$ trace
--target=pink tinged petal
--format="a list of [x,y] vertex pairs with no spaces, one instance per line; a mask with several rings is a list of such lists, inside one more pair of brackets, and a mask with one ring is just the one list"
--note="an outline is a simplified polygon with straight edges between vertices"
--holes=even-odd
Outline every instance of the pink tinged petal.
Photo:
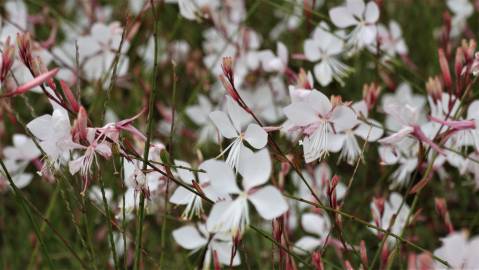
[[371,142],[375,141],[382,137],[383,133],[383,129],[376,126],[382,126],[379,122],[372,119],[368,119],[368,122],[372,123],[374,125],[370,125],[366,123],[361,123],[355,128],[354,133],[363,139],[368,141]]
[[331,68],[331,67],[327,61],[323,60],[318,64],[315,65],[313,71],[316,78],[321,85],[322,86],[326,86],[330,84],[332,82],[333,78],[333,72]]
[[305,102],[309,104],[309,107],[313,108],[316,112],[323,116],[330,112],[330,111],[332,107],[330,100],[322,92],[314,90],[311,90],[310,93],[305,100]]
[[314,250],[322,244],[321,240],[317,238],[309,236],[304,236],[297,242],[295,244],[293,248],[294,252],[300,254],[305,254]]
[[393,144],[397,143],[405,137],[412,133],[414,130],[413,128],[408,126],[403,128],[397,132],[389,136],[382,139],[378,140],[379,143],[388,144]]
[[261,150],[255,153],[249,149],[245,148],[242,153],[239,165],[239,171],[243,178],[243,182],[242,180],[244,190],[247,191],[254,187],[261,185],[267,182],[271,174],[272,168],[270,155],[268,150],[266,149]]
[[204,246],[207,244],[208,240],[200,234],[196,228],[192,225],[187,225],[175,230],[172,232],[173,236],[173,237],[178,244],[179,245],[184,248],[190,250],[195,250]]
[[244,134],[244,139],[252,146],[256,149],[260,149],[264,147],[267,143],[267,139],[268,135],[264,129],[258,125],[256,124],[249,124],[246,131]]
[[242,108],[239,106],[237,102],[233,100],[234,99],[229,96],[226,97],[227,100],[226,105],[228,113],[229,116],[234,127],[239,134],[242,130],[242,127],[246,125],[248,123],[252,121],[252,117]]
[[350,129],[355,126],[358,122],[356,115],[353,111],[353,110],[348,107],[340,105],[336,107],[333,111],[331,115],[330,120],[334,125],[334,129],[336,132],[340,132],[346,130],[346,129]]
[[[180,179],[184,182],[191,185],[193,180],[195,180],[195,177],[192,171],[185,169],[177,168],[176,171]],[[184,161],[179,160],[175,160],[174,162],[176,166],[180,166],[188,168],[191,168],[191,165],[188,163]]]
[[248,196],[249,199],[255,207],[259,214],[265,219],[270,220],[274,218],[278,217],[284,213],[288,210],[288,206],[284,198],[278,189],[270,185],[259,190]]
[[329,10],[329,15],[333,24],[340,28],[344,28],[355,25],[359,22],[354,18],[352,13],[345,7],[341,6],[342,7],[336,7]]
[[317,118],[316,113],[306,102],[297,102],[289,105],[283,109],[284,114],[287,116],[288,120],[292,122],[295,126],[305,126],[315,122],[318,120],[318,116]]
[[374,1],[370,1],[366,6],[365,17],[365,21],[368,23],[375,23],[378,21],[380,13],[377,5]]
[[111,157],[112,153],[111,149],[109,145],[105,143],[103,143],[96,146],[95,151],[105,158],[107,158]]
[[52,116],[50,115],[43,115],[41,116],[36,118],[27,124],[27,127],[34,136],[41,140],[47,140],[50,135],[52,131],[51,128],[52,120]]
[[225,193],[237,193],[240,191],[236,183],[235,175],[233,171],[229,165],[222,161],[216,160],[206,160],[199,168],[205,170],[209,177],[211,183],[214,188]]
[[210,119],[212,120],[215,126],[216,126],[223,137],[230,139],[234,138],[238,136],[238,132],[237,131],[233,126],[231,122],[225,113],[220,111],[214,111],[209,114]]
[[319,47],[319,46],[316,40],[308,39],[304,42],[304,53],[307,60],[311,62],[314,62],[318,61],[321,57],[321,53]]
[[195,194],[188,190],[180,186],[174,191],[174,192],[172,196],[170,197],[169,202],[178,205],[184,205],[190,203],[190,202],[193,198],[193,196],[197,196]]

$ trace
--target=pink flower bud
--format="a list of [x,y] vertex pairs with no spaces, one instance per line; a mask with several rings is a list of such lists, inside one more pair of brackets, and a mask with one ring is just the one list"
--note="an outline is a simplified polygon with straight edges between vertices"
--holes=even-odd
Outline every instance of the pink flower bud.
[[30,34],[31,33],[28,32],[24,33],[17,33],[17,40],[16,38],[18,48],[19,50],[20,57],[22,61],[28,68],[32,68],[32,62],[33,60],[31,52],[31,39]]
[[79,143],[83,140],[87,140],[87,128],[88,116],[86,111],[83,106],[81,106],[78,113],[77,118],[74,122],[71,133],[72,133],[72,137],[73,141]]
[[448,61],[442,48],[441,47],[438,51],[439,62],[445,87],[449,89],[452,85],[452,80],[449,68]]
[[240,99],[238,94],[229,80],[225,79],[225,76],[221,75],[220,76],[219,78],[228,94],[236,101],[239,101]]
[[368,110],[370,110],[373,108],[377,101],[381,90],[380,86],[375,83],[370,83],[372,84],[365,84],[363,87],[363,99],[366,103]]
[[428,94],[432,97],[433,101],[437,103],[441,101],[442,99],[442,93],[443,91],[441,82],[438,76],[434,76],[436,77],[429,77],[428,81],[426,83],[426,89]]
[[30,90],[35,87],[40,85],[49,79],[53,78],[58,72],[59,70],[60,69],[56,68],[52,70],[42,74],[36,77],[32,80],[31,81],[20,86],[15,90],[5,94],[6,95],[0,96],[3,97],[10,97],[22,94]]
[[321,257],[321,253],[318,251],[316,251],[311,254],[312,262],[316,270],[324,270],[324,266]]
[[360,253],[361,261],[364,267],[368,268],[368,259],[366,247],[365,242],[364,240],[361,240],[360,245]]
[[15,51],[14,47],[10,43],[10,37],[8,37],[4,45],[2,56],[2,60],[0,72],[0,81],[3,82],[7,76],[13,64],[13,62],[15,55]]
[[60,84],[62,88],[64,94],[71,107],[74,112],[78,112],[80,107],[72,91],[68,85],[62,80],[60,80]]

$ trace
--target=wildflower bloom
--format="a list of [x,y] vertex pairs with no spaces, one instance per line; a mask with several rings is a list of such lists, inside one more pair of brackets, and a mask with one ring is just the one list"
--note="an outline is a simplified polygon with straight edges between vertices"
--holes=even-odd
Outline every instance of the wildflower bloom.
[[89,182],[89,178],[92,172],[91,167],[94,161],[99,168],[97,158],[97,154],[98,154],[107,159],[111,157],[112,153],[110,143],[107,142],[105,136],[96,136],[96,128],[88,128],[87,133],[87,138],[88,146],[78,144],[74,147],[77,149],[81,149],[85,151],[83,155],[69,162],[69,170],[72,175],[77,174],[75,173],[80,172],[80,174],[83,178],[85,182],[84,189],[85,190]]
[[[179,186],[174,192],[170,198],[170,202],[177,205],[187,205],[181,216],[184,219],[191,219],[192,215],[200,216],[203,212],[202,198],[189,190],[181,186]],[[216,190],[211,184],[207,174],[202,172],[198,172],[198,185],[204,195],[213,201],[230,197],[226,194],[222,194],[222,190]],[[193,188],[193,182],[195,182],[196,178],[193,172],[187,168],[191,169],[191,165],[184,161],[179,160],[175,160],[175,166],[177,166],[176,172],[180,180]],[[204,166],[209,163],[206,161],[199,166],[199,170],[203,170]]]
[[223,151],[220,156],[229,151],[226,161],[226,163],[237,170],[242,152],[245,148],[244,141],[248,142],[254,149],[261,149],[266,145],[268,136],[265,130],[257,124],[254,123],[246,124],[252,120],[248,113],[243,110],[239,105],[228,96],[226,98],[226,107],[228,114],[221,111],[215,111],[210,113],[210,118],[218,129],[222,136],[228,139],[234,139]]
[[355,47],[361,48],[374,42],[376,38],[377,32],[376,23],[379,18],[379,9],[377,5],[373,0],[365,4],[363,0],[347,0],[345,5],[332,8],[329,12],[329,15],[333,24],[340,28],[346,28],[354,26],[354,30],[349,35],[348,43]]
[[[441,239],[442,244],[440,248],[439,248],[434,251],[434,255],[442,259],[446,260],[451,267],[451,269],[477,269],[479,266],[479,259],[477,256],[477,251],[479,248],[479,239],[478,235],[470,239],[469,238],[469,233],[465,231],[458,232],[452,232],[447,236]],[[434,269],[444,269],[444,265],[443,265],[438,262],[434,261]]]
[[325,244],[329,236],[329,232],[331,229],[331,223],[328,217],[324,215],[320,214],[312,213],[306,213],[301,216],[301,225],[304,231],[315,236],[304,236],[299,239],[294,245],[294,251],[300,254],[305,254],[314,251],[318,247]]
[[241,261],[239,254],[235,252],[235,256],[231,259],[233,244],[231,236],[223,233],[210,234],[207,230],[205,224],[201,223],[196,223],[198,224],[185,225],[173,231],[172,233],[175,240],[181,247],[192,251],[192,253],[199,251],[205,247],[207,247],[202,267],[203,270],[210,269],[214,253],[216,253],[219,262],[224,265],[230,265],[230,261],[232,266],[240,265]]
[[332,150],[337,151],[341,148],[342,140],[336,133],[352,128],[356,123],[356,117],[353,111],[348,107],[342,104],[332,104],[330,100],[323,94],[316,90],[311,90],[309,94],[300,100],[295,101],[283,109],[284,112],[287,117],[290,130],[300,129],[305,136],[302,142],[305,161],[309,163],[317,159],[322,159]]
[[227,232],[234,236],[241,235],[249,223],[249,211],[248,200],[252,203],[261,217],[267,220],[270,220],[279,216],[288,210],[288,205],[278,189],[270,185],[264,185],[268,180],[271,174],[271,162],[268,150],[264,149],[254,153],[250,149],[245,149],[242,159],[240,163],[239,172],[242,177],[242,190],[237,186],[234,173],[230,167],[222,161],[212,160],[207,161],[203,166],[209,176],[213,187],[222,191],[236,196],[235,198],[216,202],[210,212],[207,222],[208,231],[213,232]]
[[344,43],[341,39],[330,33],[324,24],[320,24],[314,31],[311,38],[304,41],[304,53],[307,60],[311,62],[318,62],[314,67],[314,74],[319,83],[323,86],[329,85],[333,79],[343,84],[343,79],[347,74],[350,68],[337,59],[344,50]]

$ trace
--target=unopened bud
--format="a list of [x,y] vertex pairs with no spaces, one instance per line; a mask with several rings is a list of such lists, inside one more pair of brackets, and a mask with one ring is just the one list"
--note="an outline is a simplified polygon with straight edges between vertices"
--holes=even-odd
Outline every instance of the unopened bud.
[[363,87],[363,99],[365,102],[367,106],[368,110],[371,110],[377,102],[381,89],[379,85],[375,83],[370,83],[372,84],[365,84]]
[[436,103],[441,101],[442,99],[442,93],[443,91],[441,82],[438,76],[434,76],[436,77],[429,77],[428,81],[426,83],[426,88],[427,92],[432,98]]
[[33,60],[31,52],[31,39],[30,34],[31,33],[28,32],[24,33],[17,33],[17,37],[16,42],[17,40],[17,46],[19,50],[19,54],[22,61],[28,68],[32,68],[32,62]]
[[[48,72],[48,70],[46,66],[43,62],[39,56],[35,57],[34,57],[32,61],[32,69],[35,76],[38,76],[47,72]],[[51,89],[56,90],[56,86],[52,77],[46,80],[47,85],[51,88]]]
[[442,75],[445,87],[449,89],[452,85],[452,80],[449,68],[449,65],[443,49],[441,47],[438,51],[439,62]]
[[231,84],[234,84],[233,75],[233,58],[231,57],[223,57],[223,60],[222,65],[221,65],[224,76],[229,80]]
[[454,69],[456,77],[458,78],[462,75],[465,65],[465,58],[463,49],[460,46],[456,51],[454,66]]
[[451,222],[450,217],[447,206],[446,200],[443,198],[435,198],[435,206],[436,210],[443,219],[446,226],[449,232],[453,232],[454,230],[453,226]]
[[77,118],[74,122],[71,133],[72,133],[72,137],[73,141],[79,143],[83,140],[87,140],[87,132],[88,134],[87,128],[88,116],[86,111],[83,106],[81,106],[78,113]]
[[231,83],[229,83],[231,82],[224,77],[226,76],[220,75],[219,78],[228,94],[236,101],[238,102],[240,99],[238,94]]
[[76,112],[80,111],[79,110],[80,105],[78,103],[72,91],[68,85],[67,83],[62,80],[60,80],[60,84],[62,88],[64,94],[73,111]]
[[476,40],[470,39],[469,41],[465,40],[462,40],[461,46],[464,56],[465,60],[469,63],[474,57],[474,53],[476,49],[477,45],[475,41]]
[[311,73],[306,73],[304,69],[301,68],[298,75],[297,82],[296,84],[298,88],[305,89],[313,89],[313,84],[311,79],[312,79]]
[[321,257],[321,253],[318,251],[316,251],[311,254],[312,262],[316,270],[324,270],[324,266]]
[[342,99],[342,97],[338,95],[332,95],[330,99],[331,101],[332,106],[334,107],[340,105],[342,105],[343,104]]
[[3,82],[7,76],[13,64],[13,62],[15,55],[15,50],[14,46],[10,44],[10,37],[8,37],[4,45],[2,56],[2,60],[0,72],[0,82]]
[[367,270],[368,268],[368,258],[367,254],[366,245],[364,240],[361,240],[360,245],[360,253],[361,261],[363,265]]

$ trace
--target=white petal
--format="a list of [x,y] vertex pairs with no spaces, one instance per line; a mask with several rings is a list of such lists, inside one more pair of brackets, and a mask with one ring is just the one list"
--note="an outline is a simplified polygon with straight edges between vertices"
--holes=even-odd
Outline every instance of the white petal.
[[[176,171],[180,179],[184,182],[191,185],[192,184],[192,180],[195,180],[195,177],[192,171],[184,169],[178,168],[177,167]],[[180,166],[188,168],[191,168],[191,165],[188,163],[184,161],[179,160],[175,160],[174,162],[176,166]]]
[[169,202],[177,205],[181,205],[188,204],[193,198],[193,196],[197,196],[190,191],[180,186],[173,192],[173,193],[169,200]]
[[358,23],[357,21],[346,7],[336,7],[329,10],[329,15],[331,19],[331,20],[337,27],[344,28],[355,25]]
[[252,118],[244,109],[239,106],[237,102],[236,102],[229,96],[226,97],[227,100],[226,105],[228,113],[229,116],[234,126],[238,133],[242,131],[242,127],[246,125],[247,123],[251,122]]
[[379,14],[379,9],[377,5],[374,1],[370,1],[366,6],[365,17],[365,21],[369,23],[376,23],[379,18],[380,12]]
[[253,124],[248,125],[247,129],[244,135],[244,139],[252,146],[257,149],[260,149],[264,147],[267,143],[267,138],[268,136],[266,132],[263,128],[258,125],[253,123]]
[[316,113],[312,108],[310,108],[306,102],[297,102],[289,105],[283,109],[284,114],[287,116],[288,120],[289,120],[296,126],[305,126],[314,122],[318,120]]
[[[232,255],[231,250],[233,246],[231,242],[218,242],[220,241],[212,243],[211,248],[212,249],[216,251],[218,256],[218,260],[221,264],[226,265],[230,265],[231,253]],[[241,264],[241,260],[239,254],[239,252],[236,252],[235,257],[234,257],[232,262],[232,266],[237,266]]]
[[307,96],[306,101],[309,105],[312,108],[318,113],[324,116],[325,115],[330,112],[330,111],[332,107],[331,103],[327,96],[322,93],[322,92],[314,90],[311,90],[310,94]]
[[288,206],[284,198],[277,188],[269,185],[255,192],[248,197],[253,204],[260,215],[265,219],[270,220],[279,216],[284,213],[288,210]]
[[375,125],[371,125],[362,122],[355,128],[354,133],[359,136],[365,140],[367,139],[370,142],[378,140],[383,134],[383,129],[376,126],[382,126],[379,122],[372,119],[368,119],[368,122],[370,122]]
[[222,192],[227,193],[235,193],[239,192],[239,188],[237,186],[235,176],[233,171],[229,165],[222,161],[216,160],[210,160],[203,162],[199,169],[205,170],[209,177],[211,183],[214,188]]
[[267,182],[271,174],[272,168],[271,161],[269,153],[267,149],[263,149],[255,153],[249,149],[245,148],[242,153],[239,166],[239,171],[243,178],[243,182],[242,180],[244,190],[247,191],[253,187],[258,186]]
[[304,43],[304,52],[306,59],[312,62],[314,62],[318,61],[321,57],[321,53],[319,49],[319,47],[316,40],[311,39],[307,39]]
[[314,234],[318,236],[326,236],[328,233],[330,229],[330,223],[327,217],[325,216],[318,215],[318,214],[307,213],[302,215],[301,222],[302,226],[305,231],[309,233]]
[[308,236],[304,236],[306,237],[302,237],[299,241],[295,243],[294,247],[294,251],[299,254],[305,254],[314,250],[322,244],[321,240],[320,239]]
[[214,111],[209,114],[210,119],[212,120],[214,124],[218,129],[219,131],[224,137],[229,139],[234,138],[238,136],[238,133],[225,113],[220,111]]
[[404,138],[413,132],[413,128],[408,126],[403,128],[397,132],[392,134],[389,136],[382,139],[378,140],[379,143],[389,144],[393,144],[397,143]]
[[34,136],[41,140],[47,140],[51,133],[52,119],[51,115],[43,115],[41,116],[36,118],[31,121],[27,124],[27,127],[31,132]]
[[364,12],[365,8],[364,0],[347,0],[346,5],[348,11],[355,15],[357,17],[362,17]]
[[323,61],[316,65],[315,64],[313,71],[316,78],[321,85],[321,86],[325,86],[329,85],[332,81],[333,77],[333,72],[330,66],[327,61]]
[[173,231],[172,233],[175,240],[180,246],[186,249],[193,250],[197,249],[207,244],[208,240],[203,237],[193,225],[187,225]]
[[327,149],[329,152],[333,152],[335,153],[340,151],[346,139],[346,135],[342,133],[332,134],[334,133],[328,133],[327,136]]
[[355,126],[358,122],[357,118],[353,110],[348,107],[344,106],[340,105],[342,106],[337,106],[333,111],[331,116],[331,120],[334,124],[334,128],[336,132],[340,132],[351,128]]

